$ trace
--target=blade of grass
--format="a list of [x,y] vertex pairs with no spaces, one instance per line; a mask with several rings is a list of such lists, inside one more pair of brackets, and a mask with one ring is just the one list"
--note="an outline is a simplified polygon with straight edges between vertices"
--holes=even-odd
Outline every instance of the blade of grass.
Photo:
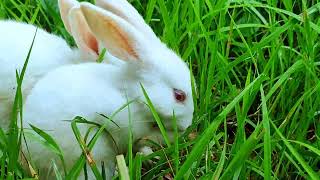
[[263,161],[264,173],[264,179],[269,180],[271,180],[271,143],[270,128],[267,105],[266,102],[265,94],[262,86],[261,85],[260,89],[262,105],[263,122],[264,136],[264,157]]
[[140,86],[142,90],[148,104],[146,105],[148,105],[153,116],[157,124],[164,139],[164,140],[168,147],[171,147],[171,144],[168,137],[167,133],[161,120],[154,106],[142,84],[140,82]]
[[57,152],[63,166],[64,173],[66,174],[67,170],[66,172],[66,167],[64,159],[63,154],[59,146],[56,142],[50,135],[38,128],[30,124],[29,124],[33,131],[37,133],[39,135],[50,145],[55,149],[55,152]]
[[[20,148],[21,142],[21,138],[23,133],[22,114],[22,108],[23,110],[22,103],[23,99],[22,94],[22,82],[24,78],[24,77],[33,47],[35,40],[37,32],[37,28],[36,30],[32,41],[26,58],[21,72],[20,75],[16,70],[17,86],[17,87],[11,115],[8,136],[9,134],[8,141],[8,151],[7,151],[9,159],[8,168],[8,172],[12,172],[14,174],[18,168],[16,162],[18,162]],[[20,121],[21,127],[20,131],[21,133],[19,135],[18,121],[18,117],[20,114]]]
[[117,159],[118,168],[120,176],[120,180],[130,180],[130,179],[127,166],[126,165],[125,160],[123,155],[119,155],[115,158]]
[[300,164],[308,174],[309,175],[311,179],[316,180],[320,179],[318,175],[305,161],[302,157],[297,151],[289,142],[283,135],[280,131],[272,121],[270,121],[271,124],[275,130],[278,135],[281,139],[292,154],[298,161]]

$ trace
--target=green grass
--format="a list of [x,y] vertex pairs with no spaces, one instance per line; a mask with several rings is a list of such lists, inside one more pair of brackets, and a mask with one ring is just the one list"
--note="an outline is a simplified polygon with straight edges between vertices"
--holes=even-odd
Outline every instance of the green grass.
[[[194,122],[187,132],[172,144],[158,146],[159,150],[146,157],[129,155],[126,159],[131,179],[157,179],[164,176],[179,179],[254,179],[319,179],[320,175],[320,112],[320,83],[319,79],[320,51],[319,41],[320,25],[319,0],[286,0],[281,2],[274,0],[253,1],[245,0],[232,1],[222,0],[213,1],[207,0],[131,0],[132,3],[144,17],[159,37],[182,56],[190,64],[196,85]],[[61,35],[73,46],[73,41],[64,28],[60,18],[55,0],[0,0],[0,19],[10,18],[35,24],[55,34]],[[0,160],[2,178],[26,177],[16,160],[17,151],[9,151],[20,143],[21,139],[16,129],[7,135],[0,130],[0,148],[2,152]],[[148,160],[153,160],[154,165],[148,165]],[[120,170],[120,175],[126,176],[125,172]],[[17,107],[21,100],[17,98]],[[14,122],[19,122],[16,116]],[[154,160],[157,155],[160,160]]]

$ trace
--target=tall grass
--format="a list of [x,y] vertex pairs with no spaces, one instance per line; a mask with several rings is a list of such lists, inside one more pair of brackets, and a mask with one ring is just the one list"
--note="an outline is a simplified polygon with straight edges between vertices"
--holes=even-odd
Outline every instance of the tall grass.
[[[259,1],[239,0],[219,0],[215,1],[203,0],[131,0],[132,3],[144,17],[159,37],[184,58],[190,64],[195,82],[195,113],[192,127],[170,146],[158,145],[158,151],[146,157],[138,154],[134,157],[127,158],[127,164],[131,164],[129,170],[131,179],[155,179],[163,177],[181,179],[264,179],[319,179],[320,175],[320,112],[320,83],[319,79],[320,51],[319,41],[320,25],[319,0],[284,1],[270,0]],[[56,1],[36,0],[17,1],[13,0],[0,0],[0,19],[10,18],[35,24],[51,32],[62,36],[73,46],[73,41],[64,28],[58,12]],[[2,169],[1,176],[11,178],[13,174],[17,177],[24,177],[24,172],[18,168],[18,163],[13,163],[17,170],[11,171],[12,158],[2,153],[0,160]],[[6,135],[0,130],[0,147],[3,152],[10,146],[5,139]]]

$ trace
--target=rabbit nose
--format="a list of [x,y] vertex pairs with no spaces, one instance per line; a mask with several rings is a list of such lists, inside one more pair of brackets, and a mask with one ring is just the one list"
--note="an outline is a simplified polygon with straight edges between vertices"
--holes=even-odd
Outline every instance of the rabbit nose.
[[152,128],[157,129],[158,129],[158,124],[156,122],[152,124]]
[[178,127],[178,131],[180,132],[184,132],[189,126],[188,124],[188,126],[183,124],[179,124]]
[[178,124],[178,130],[181,132],[185,131],[192,123],[192,118],[185,118],[187,119],[180,120]]

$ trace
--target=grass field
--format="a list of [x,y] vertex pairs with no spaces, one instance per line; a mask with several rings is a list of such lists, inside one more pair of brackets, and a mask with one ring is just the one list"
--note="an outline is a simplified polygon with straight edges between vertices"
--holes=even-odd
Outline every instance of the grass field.
[[[249,179],[320,179],[320,83],[319,79],[320,51],[319,37],[320,31],[320,4],[318,0],[288,0],[284,1],[270,0],[255,1],[247,0],[219,0],[215,1],[205,0],[131,0],[132,4],[137,8],[159,37],[191,64],[197,87],[197,92],[194,96],[195,102],[194,124],[179,140],[179,149],[164,147],[148,157],[137,156],[133,158],[127,157],[130,175],[134,179],[173,179]],[[0,19],[10,18],[35,24],[55,34],[59,34],[72,44],[72,39],[64,28],[58,12],[56,0],[0,0]],[[17,162],[12,162],[17,155],[8,152],[5,141],[13,139],[0,133],[1,165],[1,176],[6,178],[25,177]],[[154,166],[144,163],[151,159],[154,160]],[[154,156],[160,156],[160,160],[155,160]]]

